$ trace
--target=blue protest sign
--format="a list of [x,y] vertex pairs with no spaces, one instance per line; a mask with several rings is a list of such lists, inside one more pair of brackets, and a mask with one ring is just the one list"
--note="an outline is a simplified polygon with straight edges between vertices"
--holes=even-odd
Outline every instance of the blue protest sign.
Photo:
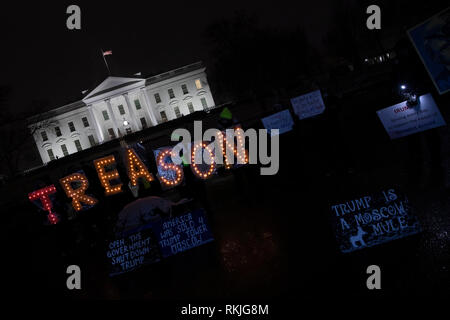
[[182,252],[201,245],[205,244],[214,240],[213,236],[207,224],[205,214],[203,209],[198,209],[179,216],[164,219],[153,225],[154,233],[157,238],[163,259],[177,253]]
[[127,233],[118,238],[108,242],[106,255],[110,266],[110,271],[109,275],[113,276],[132,271],[146,265],[160,261],[160,255],[157,246],[157,242],[152,231],[152,224],[148,224]]
[[265,128],[270,132],[271,136],[275,135],[271,132],[271,129],[277,129],[279,130],[279,134],[283,134],[284,133],[292,130],[294,123],[291,115],[289,111],[290,110],[283,110],[283,111],[273,114],[264,118],[262,118],[262,122]]
[[411,213],[411,209],[407,197],[396,190],[392,188],[384,190],[377,194],[365,195],[356,199],[345,201],[332,205],[331,209],[336,237],[341,252],[345,253],[373,246],[418,233],[421,229],[417,218]]
[[315,116],[324,112],[325,111],[325,107],[320,90],[317,90],[291,99],[291,103],[295,113],[299,118],[300,120],[306,118],[310,117]]
[[447,93],[450,89],[450,60],[448,50],[450,43],[449,31],[450,23],[450,8],[448,8],[407,31],[408,34],[415,48],[440,94]]

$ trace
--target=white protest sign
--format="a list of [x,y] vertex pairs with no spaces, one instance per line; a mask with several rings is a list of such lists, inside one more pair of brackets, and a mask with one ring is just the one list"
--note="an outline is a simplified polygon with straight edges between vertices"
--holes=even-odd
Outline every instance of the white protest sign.
[[317,90],[292,99],[291,98],[291,103],[293,107],[295,113],[298,115],[299,119],[302,119],[314,116],[322,113],[325,111],[325,107],[320,90]]
[[283,111],[276,113],[261,119],[265,128],[270,132],[271,136],[275,135],[275,133],[270,129],[279,129],[279,134],[281,134],[292,130],[294,123],[291,115],[289,111],[290,110],[283,110]]
[[386,108],[378,111],[377,114],[391,139],[395,139],[419,132],[446,125],[445,121],[442,116],[431,94],[427,94],[419,97],[419,102],[417,106],[408,106],[406,101]]

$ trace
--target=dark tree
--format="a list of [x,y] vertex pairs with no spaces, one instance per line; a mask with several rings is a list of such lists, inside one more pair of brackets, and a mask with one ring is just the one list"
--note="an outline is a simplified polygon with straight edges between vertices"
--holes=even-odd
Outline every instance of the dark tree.
[[211,81],[216,92],[221,95],[219,99],[261,98],[279,95],[293,87],[298,86],[299,80],[311,74],[318,63],[318,58],[313,49],[310,47],[303,31],[299,29],[289,30],[281,30],[260,26],[256,17],[241,13],[237,13],[233,18],[220,20],[212,24],[206,29],[205,38],[210,51],[211,73]]
[[10,104],[8,99],[11,93],[11,89],[5,85],[0,88],[0,108],[2,111],[0,115],[0,147],[0,174],[9,177],[13,176],[22,170],[27,168],[40,162],[36,148],[34,147],[33,134],[40,129],[52,126],[52,121],[47,120],[41,121],[39,125],[28,128],[27,117],[38,114],[48,105],[45,101],[32,101],[27,111],[20,113],[15,112],[14,107]]

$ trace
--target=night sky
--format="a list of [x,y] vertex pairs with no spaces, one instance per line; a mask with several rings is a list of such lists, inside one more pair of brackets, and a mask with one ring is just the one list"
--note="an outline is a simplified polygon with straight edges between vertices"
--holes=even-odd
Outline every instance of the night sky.
[[[312,43],[320,49],[322,36],[326,31],[330,4],[334,1],[324,0],[291,3],[251,1],[185,1],[181,2],[165,1],[148,1],[144,2],[130,1],[119,3],[113,1],[89,3],[66,1],[59,3],[34,3],[27,5],[17,2],[2,7],[0,27],[3,43],[1,52],[2,58],[0,85],[9,85],[13,90],[9,97],[9,106],[14,112],[27,110],[33,100],[48,102],[48,110],[81,98],[81,90],[91,89],[100,83],[108,74],[99,50],[113,50],[113,56],[108,58],[113,76],[130,76],[138,72],[148,75],[162,72],[200,60],[207,60],[207,49],[203,32],[209,24],[222,18],[231,18],[237,10],[258,16],[261,25],[282,29],[300,26],[305,30]],[[66,25],[66,8],[71,4],[78,4],[81,9],[81,30],[67,30]]]

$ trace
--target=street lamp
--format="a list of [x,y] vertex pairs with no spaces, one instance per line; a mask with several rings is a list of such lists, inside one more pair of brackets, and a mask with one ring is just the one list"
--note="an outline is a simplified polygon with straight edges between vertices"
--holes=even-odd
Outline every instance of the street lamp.
[[410,107],[416,106],[419,102],[419,100],[417,94],[411,89],[407,89],[407,87],[405,84],[401,84],[400,87],[401,91],[400,93],[403,98],[407,101],[407,105]]
[[124,120],[123,123],[124,126],[128,126],[129,122],[126,120]]

